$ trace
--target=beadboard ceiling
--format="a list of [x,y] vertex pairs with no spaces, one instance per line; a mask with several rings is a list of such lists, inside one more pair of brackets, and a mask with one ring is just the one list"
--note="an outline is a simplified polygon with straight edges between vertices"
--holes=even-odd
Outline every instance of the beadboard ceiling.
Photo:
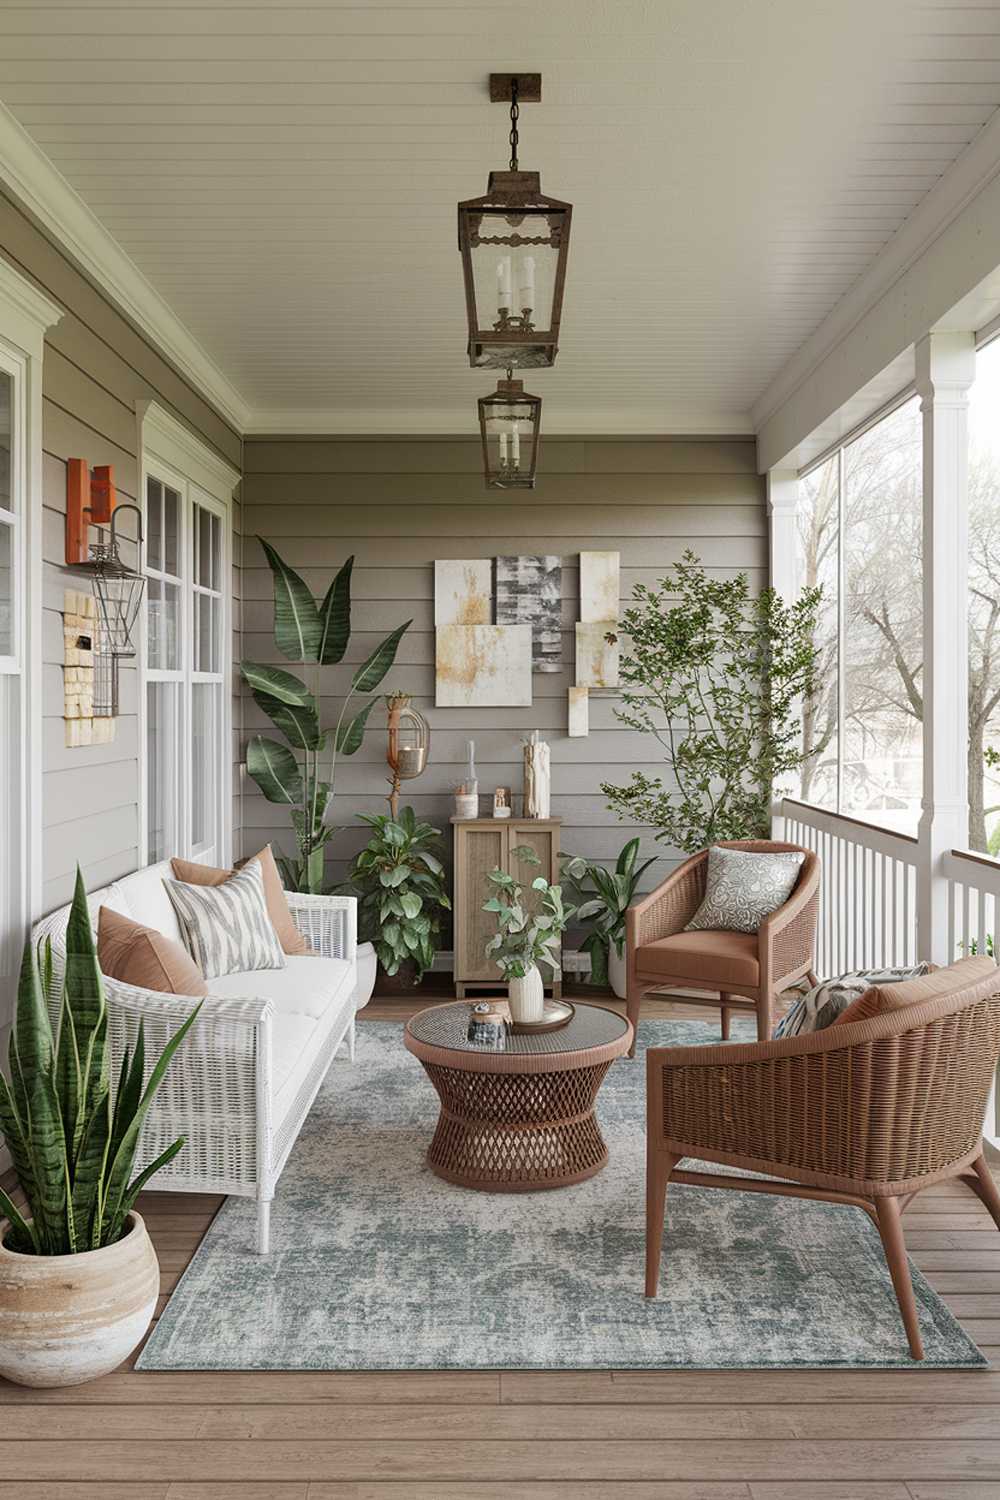
[[554,369],[530,374],[550,432],[747,432],[752,404],[1000,105],[1000,7],[891,0],[419,0],[256,4],[217,0],[196,5],[130,0],[118,4],[34,2],[0,7],[0,99],[112,235],[247,404],[256,430],[427,432],[474,430],[475,400],[491,379],[468,369],[454,203],[484,191],[488,169],[506,166],[508,118],[485,92],[489,70],[541,69],[544,102],[522,108],[521,166],[541,169],[543,189],[575,204],[560,357]]

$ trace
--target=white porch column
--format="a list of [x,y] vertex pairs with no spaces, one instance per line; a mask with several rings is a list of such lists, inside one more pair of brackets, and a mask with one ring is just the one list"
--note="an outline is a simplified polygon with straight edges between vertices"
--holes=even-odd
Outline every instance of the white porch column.
[[973,333],[930,333],[916,344],[916,382],[923,418],[923,790],[917,874],[917,955],[945,965],[957,956],[949,951],[947,885],[940,862],[945,851],[968,844],[967,742],[968,738],[968,390],[975,376],[975,349]]
[[799,480],[796,470],[776,469],[767,472],[767,504],[769,524],[770,558],[770,584],[787,602],[791,602],[798,593],[796,556],[797,552],[796,518],[799,497]]
[[[799,591],[797,560],[797,509],[799,498],[799,478],[796,470],[773,468],[766,473],[766,491],[769,531],[770,585],[788,604],[794,600]],[[784,836],[780,797],[773,800],[771,813],[772,835],[780,840]],[[782,790],[785,795],[798,796],[800,789],[798,774],[790,774],[785,778]]]

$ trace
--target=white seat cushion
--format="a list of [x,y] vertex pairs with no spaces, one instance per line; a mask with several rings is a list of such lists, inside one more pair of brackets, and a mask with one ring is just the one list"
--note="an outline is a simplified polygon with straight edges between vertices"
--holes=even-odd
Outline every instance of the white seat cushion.
[[209,995],[231,998],[257,998],[270,1000],[275,1012],[272,1028],[272,1123],[276,1128],[284,1118],[304,1082],[326,1037],[342,1021],[345,1009],[353,1010],[352,966],[346,960],[306,955],[287,955],[284,969],[246,971],[207,980]]
[[277,1018],[282,1015],[301,1014],[316,1020],[323,1016],[346,982],[351,967],[347,960],[307,955],[286,955],[285,968],[238,972],[210,979],[207,983],[209,994],[230,998],[267,998],[274,1006]]

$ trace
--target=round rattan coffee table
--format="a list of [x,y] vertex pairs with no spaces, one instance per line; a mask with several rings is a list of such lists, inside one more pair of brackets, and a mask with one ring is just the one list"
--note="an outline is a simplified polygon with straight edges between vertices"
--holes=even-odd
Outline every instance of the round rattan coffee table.
[[569,1024],[557,1031],[538,1034],[508,1034],[504,1051],[485,1050],[469,1043],[466,1035],[470,1006],[464,1002],[425,1009],[410,1020],[405,1029],[405,1046],[421,1061],[438,1094],[442,1110],[426,1160],[436,1175],[456,1184],[491,1192],[527,1191],[566,1186],[593,1176],[604,1167],[609,1155],[595,1116],[596,1094],[613,1060],[629,1050],[633,1030],[626,1018],[604,1007],[579,1003]]

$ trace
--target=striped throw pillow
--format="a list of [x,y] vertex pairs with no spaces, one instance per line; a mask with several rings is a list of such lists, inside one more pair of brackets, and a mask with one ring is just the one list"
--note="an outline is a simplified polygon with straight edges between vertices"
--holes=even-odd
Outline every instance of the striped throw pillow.
[[203,886],[165,879],[164,884],[175,909],[187,947],[206,979],[244,971],[285,968],[285,956],[267,910],[260,861],[253,861],[219,886]]

